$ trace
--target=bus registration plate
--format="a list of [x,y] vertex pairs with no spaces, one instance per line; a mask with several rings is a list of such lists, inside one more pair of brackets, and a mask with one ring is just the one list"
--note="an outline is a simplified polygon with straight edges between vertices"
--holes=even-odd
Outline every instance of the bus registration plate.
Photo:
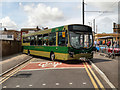
[[81,57],[81,58],[78,59],[80,60],[86,60],[86,58],[85,57]]

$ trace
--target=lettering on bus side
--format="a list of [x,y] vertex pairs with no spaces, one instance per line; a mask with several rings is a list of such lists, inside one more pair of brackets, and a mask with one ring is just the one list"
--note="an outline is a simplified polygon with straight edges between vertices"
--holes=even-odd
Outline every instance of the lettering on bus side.
[[45,48],[43,47],[34,47],[37,48]]

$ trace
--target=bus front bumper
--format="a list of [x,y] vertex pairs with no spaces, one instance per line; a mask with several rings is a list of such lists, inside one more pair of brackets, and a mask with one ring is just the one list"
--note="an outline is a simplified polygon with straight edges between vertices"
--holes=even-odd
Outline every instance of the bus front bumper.
[[73,60],[74,58],[74,60],[87,59],[92,59],[93,57],[93,53],[79,53],[81,54],[76,54],[72,56],[74,57],[69,56],[69,60]]

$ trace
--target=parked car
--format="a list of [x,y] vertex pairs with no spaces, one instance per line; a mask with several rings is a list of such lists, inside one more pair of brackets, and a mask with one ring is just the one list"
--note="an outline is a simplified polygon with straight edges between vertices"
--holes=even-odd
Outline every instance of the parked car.
[[114,58],[116,56],[120,56],[120,46],[116,45],[115,46],[111,46],[110,48],[103,49],[108,53],[108,57]]

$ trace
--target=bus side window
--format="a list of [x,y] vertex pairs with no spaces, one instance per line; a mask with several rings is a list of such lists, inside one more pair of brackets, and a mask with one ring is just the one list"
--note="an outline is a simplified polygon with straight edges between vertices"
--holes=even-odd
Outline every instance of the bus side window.
[[35,41],[35,37],[33,36],[31,36],[31,40],[30,45],[34,45]]
[[43,45],[46,46],[48,45],[48,41],[49,37],[48,39],[48,34],[44,34],[43,37]]
[[42,45],[42,35],[38,35],[38,45]]
[[37,36],[34,36],[34,45],[37,45]]
[[30,41],[30,37],[24,37],[23,39],[23,43],[29,43]]
[[27,37],[27,43],[30,43],[30,37]]
[[61,46],[67,46],[68,40],[67,41],[67,36],[66,32],[58,32],[58,45]]
[[26,43],[26,37],[23,37],[23,43]]
[[56,33],[54,32],[55,33],[50,33],[49,36],[49,45],[51,46],[55,46],[56,44]]

